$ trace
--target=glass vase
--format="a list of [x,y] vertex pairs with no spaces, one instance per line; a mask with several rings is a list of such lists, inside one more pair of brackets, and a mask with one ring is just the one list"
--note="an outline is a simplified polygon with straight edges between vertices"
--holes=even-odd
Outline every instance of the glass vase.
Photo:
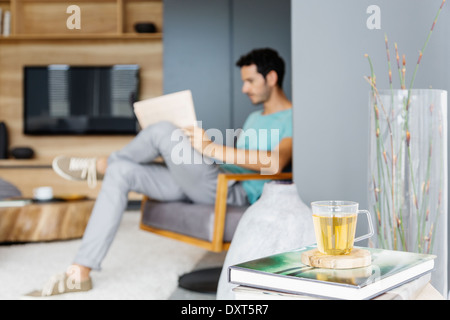
[[435,264],[431,282],[440,293],[447,297],[447,128],[447,92],[442,90],[425,89],[409,90],[379,90],[373,89],[370,93],[370,140],[369,173],[369,207],[373,214],[376,233],[372,245],[381,248],[431,254],[436,255]]

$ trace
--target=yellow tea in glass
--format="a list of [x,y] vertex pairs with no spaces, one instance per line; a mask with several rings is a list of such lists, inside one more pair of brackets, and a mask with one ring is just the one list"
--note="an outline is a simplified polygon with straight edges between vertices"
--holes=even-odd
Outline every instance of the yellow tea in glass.
[[[373,229],[371,221],[370,214],[367,210],[358,210],[358,203],[349,201],[318,201],[312,203],[313,219],[314,227],[318,250],[323,254],[332,255],[340,255],[349,254],[353,248],[354,242],[369,238],[373,235]],[[357,217],[359,213],[365,213],[368,217],[370,233],[355,239],[356,226],[357,222]]]
[[323,216],[313,215],[313,221],[317,242],[318,250],[323,253],[330,255],[338,255],[350,253],[353,247],[354,237],[356,229],[357,214],[352,215],[334,216]]

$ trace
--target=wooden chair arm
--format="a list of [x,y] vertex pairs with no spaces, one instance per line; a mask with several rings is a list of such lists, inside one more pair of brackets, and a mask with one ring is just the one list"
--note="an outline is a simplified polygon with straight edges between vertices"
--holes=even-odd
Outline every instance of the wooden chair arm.
[[[228,186],[230,181],[259,180],[287,180],[292,179],[292,173],[282,173],[275,175],[263,175],[259,173],[245,173],[241,174],[229,173],[219,173],[217,180],[217,188],[216,192],[214,226],[212,241],[208,244],[207,249],[216,252],[220,252],[228,249],[230,243],[224,243],[223,239],[225,228],[227,205]],[[144,195],[141,204],[141,212],[144,212],[145,202],[150,200],[150,198]]]
[[227,205],[228,185],[229,181],[259,180],[288,180],[292,179],[292,172],[287,172],[274,175],[263,175],[259,173],[245,173],[241,174],[231,173],[220,173],[218,176],[215,207],[214,231],[213,236],[213,251],[219,252],[223,250],[223,238],[225,227]]
[[292,179],[292,172],[284,172],[279,174],[271,175],[263,175],[259,173],[220,173],[219,176],[223,175],[225,180],[230,181],[234,181],[255,180],[287,180]]

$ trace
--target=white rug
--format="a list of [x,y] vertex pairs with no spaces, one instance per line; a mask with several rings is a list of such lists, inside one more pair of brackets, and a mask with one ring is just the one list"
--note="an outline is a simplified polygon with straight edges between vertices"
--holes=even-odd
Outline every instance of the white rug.
[[[102,270],[91,272],[94,289],[88,292],[69,294],[52,297],[51,299],[69,300],[132,299],[168,299],[177,287],[179,276],[192,270],[200,259],[206,254],[206,250],[140,230],[138,226],[140,214],[137,210],[125,213],[115,240],[102,265]],[[71,262],[82,240],[70,240],[42,243],[35,243],[5,246],[0,246],[0,300],[7,300],[21,299],[22,295],[35,289],[40,289],[47,280],[54,274],[63,272]]]

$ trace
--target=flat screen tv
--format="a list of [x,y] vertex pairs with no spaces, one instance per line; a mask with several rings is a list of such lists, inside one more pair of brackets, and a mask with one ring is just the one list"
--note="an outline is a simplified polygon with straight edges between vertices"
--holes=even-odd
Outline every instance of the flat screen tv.
[[139,79],[139,65],[85,66],[56,65],[49,65],[45,66],[24,66],[24,133],[31,135],[55,135],[63,134],[67,135],[110,134],[137,134],[138,126],[133,110],[133,103],[138,99]]

